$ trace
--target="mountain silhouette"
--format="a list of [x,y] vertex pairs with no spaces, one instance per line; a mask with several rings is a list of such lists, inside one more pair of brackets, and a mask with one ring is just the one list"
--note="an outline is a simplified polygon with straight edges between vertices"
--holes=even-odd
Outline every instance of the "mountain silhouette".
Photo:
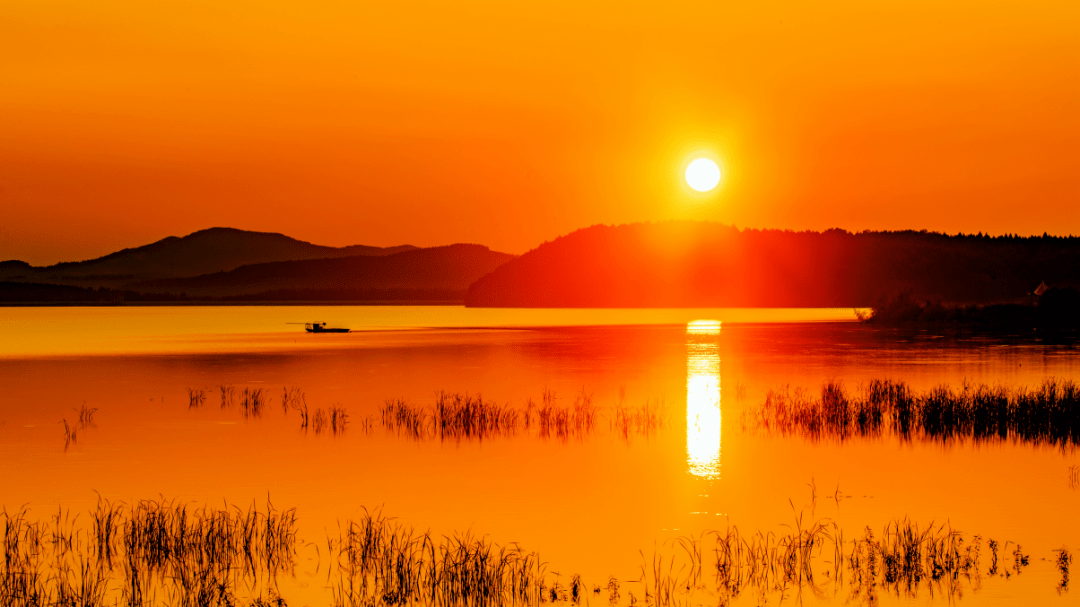
[[0,278],[59,284],[106,286],[121,286],[137,281],[194,276],[231,270],[241,266],[258,263],[356,256],[379,256],[417,249],[409,245],[384,248],[360,245],[341,247],[320,246],[279,234],[218,227],[198,231],[183,237],[168,237],[148,245],[126,249],[98,258],[80,262],[66,262],[44,267],[32,267],[23,262],[9,261],[0,263]]
[[1080,237],[954,235],[915,231],[850,233],[836,228],[823,232],[739,229],[716,223],[686,221],[587,227],[544,244],[512,260],[473,284],[466,297],[468,307],[871,307],[890,293],[905,292],[915,299],[964,304],[1024,301],[1042,280],[1055,285],[1080,284]]
[[406,295],[421,292],[441,295],[435,298],[462,301],[469,285],[512,258],[509,254],[492,251],[486,246],[471,244],[455,244],[447,246],[415,249],[387,255],[365,255],[324,259],[287,261],[245,265],[226,272],[220,272],[187,278],[163,279],[133,283],[131,287],[140,291],[185,293],[190,297],[235,297],[268,294],[268,299],[321,299],[332,294],[360,294],[359,299],[376,298],[382,292],[394,292]]

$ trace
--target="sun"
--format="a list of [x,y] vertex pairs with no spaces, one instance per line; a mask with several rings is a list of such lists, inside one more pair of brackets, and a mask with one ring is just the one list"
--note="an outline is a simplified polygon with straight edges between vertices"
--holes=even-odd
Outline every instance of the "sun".
[[688,165],[685,172],[685,178],[688,185],[695,190],[701,192],[706,192],[715,188],[718,184],[721,178],[721,174],[719,166],[711,160],[706,158],[697,158]]

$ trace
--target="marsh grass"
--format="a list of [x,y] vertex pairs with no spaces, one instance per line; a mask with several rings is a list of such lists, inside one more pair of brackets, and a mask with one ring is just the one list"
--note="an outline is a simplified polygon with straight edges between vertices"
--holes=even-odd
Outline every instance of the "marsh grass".
[[219,385],[220,399],[220,407],[223,409],[232,407],[235,403],[235,388],[230,385]]
[[[770,595],[785,597],[807,591],[818,597],[845,595],[847,602],[876,604],[882,594],[913,600],[923,595],[948,597],[950,601],[963,595],[965,588],[980,588],[983,574],[980,558],[983,542],[980,536],[969,538],[945,524],[922,526],[906,519],[890,522],[877,534],[867,526],[862,537],[846,541],[840,528],[828,520],[805,521],[801,512],[783,532],[742,534],[736,526],[677,539],[647,557],[643,551],[641,573],[638,583],[643,587],[647,605],[687,605],[689,597],[711,597],[711,602],[726,605],[748,591],[756,595],[759,602],[767,602]],[[1011,577],[1028,565],[1028,558],[1017,546],[1007,567],[998,568],[997,543],[990,540],[995,559],[986,576]]]
[[101,500],[89,515],[90,526],[79,525],[79,517],[60,509],[48,522],[30,521],[25,510],[0,512],[0,529],[3,533],[3,559],[0,563],[0,604],[7,606],[94,607],[101,605],[129,605],[231,606],[241,604],[241,596],[254,596],[266,606],[279,598],[276,578],[293,572],[295,565],[296,523],[295,510],[277,511],[269,502],[265,510],[232,508],[199,508],[164,500],[144,500],[129,506]]
[[[318,435],[326,431],[336,436],[345,432],[349,417],[345,408],[339,406],[331,407],[324,411],[320,408],[310,412],[305,403],[299,406],[300,426],[303,431],[310,430]],[[370,421],[366,421],[364,425],[370,429]]]
[[797,435],[816,440],[830,439],[843,441],[853,437],[879,437],[889,433],[907,441],[916,439],[943,442],[973,440],[978,442],[1007,440],[1064,447],[1080,445],[1080,385],[1070,380],[1063,381],[1050,378],[1034,389],[965,384],[958,390],[942,385],[917,394],[903,381],[872,380],[853,395],[840,382],[830,381],[823,385],[818,396],[801,389],[784,389],[768,391],[764,404],[744,411],[743,426],[789,435]]
[[[386,400],[380,408],[378,417],[367,416],[359,420],[360,430],[367,435],[378,422],[385,429],[412,440],[482,440],[498,436],[510,436],[522,432],[532,432],[541,438],[565,441],[583,438],[597,431],[598,423],[607,418],[609,431],[628,440],[633,436],[651,437],[667,425],[667,413],[662,401],[647,401],[641,406],[626,406],[621,401],[612,409],[602,409],[594,404],[592,395],[583,389],[568,406],[559,405],[556,392],[544,390],[539,406],[530,398],[524,408],[503,405],[476,395],[438,391],[432,405],[416,405],[399,398]],[[283,387],[281,394],[282,412],[287,415],[290,410],[298,412],[300,430],[339,435],[345,432],[351,417],[343,406],[337,405],[325,409],[308,407],[305,393],[297,387]],[[220,385],[221,408],[238,404],[242,415],[247,418],[261,417],[272,399],[264,388],[243,388],[238,392],[234,386]],[[189,389],[189,408],[198,408],[206,400],[205,390]]]
[[339,434],[344,433],[349,417],[344,407],[336,406],[328,409],[327,415],[329,422],[329,429],[334,434]]
[[69,447],[77,443],[78,435],[78,428],[73,425],[69,424],[66,418],[61,420],[63,426],[64,446],[64,450],[67,451]]
[[648,401],[640,407],[626,406],[621,403],[616,406],[609,422],[611,430],[628,440],[635,435],[650,437],[665,427],[667,420],[666,409],[662,400]]
[[207,395],[206,394],[206,390],[201,388],[194,389],[192,388],[188,388],[189,402],[189,408],[199,408],[205,403]]
[[662,402],[647,401],[642,407],[630,407],[620,404],[607,412],[593,404],[592,395],[582,390],[568,406],[559,405],[557,396],[553,391],[545,390],[539,404],[530,398],[523,408],[501,405],[477,395],[437,392],[433,406],[415,405],[399,398],[386,400],[379,411],[379,420],[384,428],[401,436],[417,440],[479,440],[532,432],[540,438],[561,440],[580,439],[596,432],[599,423],[608,412],[608,429],[627,438],[633,435],[650,436],[665,427],[667,417]]
[[1054,561],[1061,577],[1057,588],[1058,594],[1063,593],[1068,591],[1069,579],[1069,571],[1072,560],[1072,554],[1066,549],[1063,548],[1055,551],[1056,555]]
[[287,387],[283,387],[282,403],[283,413],[287,414],[290,409],[299,409],[306,404],[306,397],[302,390],[295,387],[291,388]]
[[85,402],[76,410],[79,427],[81,429],[89,428],[94,426],[94,416],[98,409],[88,407]]
[[370,433],[373,429],[375,425],[375,420],[374,416],[369,415],[359,419],[359,424],[360,430],[365,434]]
[[549,390],[545,390],[542,396],[542,404],[536,410],[537,424],[539,436],[543,438],[557,438],[565,441],[571,438],[581,438],[594,431],[598,410],[592,401],[592,395],[582,388],[581,392],[576,396],[572,405],[568,407],[562,407],[557,404],[556,394]]
[[270,399],[267,391],[261,388],[244,388],[241,393],[239,402],[241,412],[244,417],[260,417],[268,404]]
[[74,420],[70,424],[66,418],[62,419],[60,423],[63,425],[64,449],[66,451],[73,445],[78,442],[79,431],[94,427],[94,416],[98,408],[89,408],[84,401],[80,408],[74,409],[75,413]]
[[520,425],[520,412],[508,406],[502,406],[492,401],[486,401],[479,395],[473,397],[467,394],[453,394],[439,391],[430,418],[434,426],[434,431],[440,439],[485,438],[489,436],[514,433]]
[[308,408],[305,402],[297,408],[300,420],[300,426],[302,430],[306,430],[309,428],[310,420],[310,416]]
[[516,547],[499,546],[483,538],[476,538],[468,534],[436,537],[429,532],[420,533],[383,515],[380,510],[365,510],[359,519],[346,521],[339,531],[338,537],[328,539],[328,549],[335,562],[331,587],[334,607],[417,604],[451,606],[520,605],[539,604],[543,590],[543,565],[536,554],[522,551]]
[[[0,563],[0,604],[22,607],[95,607],[107,605],[252,606],[285,606],[277,579],[295,575],[298,542],[296,510],[225,507],[195,507],[168,500],[144,500],[129,506],[100,499],[95,509],[80,517],[61,509],[44,521],[30,520],[26,510],[0,512],[3,554]],[[605,586],[594,585],[592,595],[597,598],[606,588],[608,604],[651,605],[727,604],[749,592],[760,603],[808,592],[819,598],[836,597],[852,603],[876,603],[884,596],[906,599],[960,598],[966,589],[978,589],[984,578],[1010,578],[1028,566],[1029,558],[1018,545],[989,540],[990,566],[982,565],[982,537],[968,537],[946,524],[922,526],[907,519],[892,521],[876,532],[867,526],[861,536],[846,541],[842,529],[827,519],[811,519],[792,505],[793,518],[781,531],[744,533],[734,527],[675,538],[642,555],[639,579],[622,582],[610,575]],[[538,554],[469,534],[440,535],[418,531],[376,510],[363,509],[360,517],[339,524],[336,536],[327,536],[324,553],[330,560],[325,586],[333,607],[409,605],[457,606],[536,605],[547,602],[589,604],[589,584],[579,575],[564,576],[549,570]],[[1065,548],[1055,551],[1053,562],[1061,575],[1057,592],[1067,592],[1071,554]]]

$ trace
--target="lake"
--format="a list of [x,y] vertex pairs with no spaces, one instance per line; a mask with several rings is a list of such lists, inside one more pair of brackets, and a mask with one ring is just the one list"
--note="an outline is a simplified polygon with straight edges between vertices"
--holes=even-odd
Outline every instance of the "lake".
[[[905,437],[888,432],[841,435],[775,431],[755,423],[755,412],[785,390],[816,399],[825,383],[836,382],[854,397],[878,379],[901,381],[917,395],[943,385],[1035,388],[1048,378],[1080,379],[1076,347],[996,336],[877,328],[855,322],[853,310],[735,309],[653,310],[518,310],[445,307],[192,307],[0,308],[0,503],[11,515],[26,505],[26,520],[49,521],[63,508],[69,529],[87,525],[99,499],[131,505],[143,499],[214,508],[296,509],[296,562],[271,585],[289,605],[347,604],[340,593],[341,557],[332,556],[346,523],[374,510],[436,538],[465,535],[539,554],[547,600],[575,602],[571,576],[581,575],[583,604],[743,604],[787,600],[829,604],[870,600],[890,604],[962,601],[972,605],[1073,604],[1079,591],[1063,582],[1058,551],[1080,549],[1080,461],[1073,442],[1048,440]],[[850,552],[871,528],[876,542],[896,520],[958,533],[966,559],[978,542],[980,564],[939,576],[928,570],[906,586],[894,580],[835,579],[838,558],[814,552],[816,575],[753,587],[757,574],[746,574],[737,593],[714,589],[715,563],[695,575],[690,538],[715,555],[715,534],[737,528],[745,541],[801,532],[816,522]],[[506,416],[479,429],[433,415],[440,392],[445,402],[488,403]],[[348,334],[309,335],[294,323],[316,320],[354,329]],[[265,595],[266,579],[235,593],[244,599]],[[689,584],[700,588],[684,597],[664,594]],[[990,539],[1000,547],[1000,566],[991,561]],[[160,590],[160,603],[181,603]],[[665,590],[659,579],[679,581]]]

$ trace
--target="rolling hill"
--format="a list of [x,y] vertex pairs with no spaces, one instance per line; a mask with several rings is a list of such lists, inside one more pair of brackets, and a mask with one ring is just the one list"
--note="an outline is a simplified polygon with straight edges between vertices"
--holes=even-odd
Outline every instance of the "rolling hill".
[[796,232],[776,230],[743,230],[716,223],[668,222],[589,227],[547,242],[498,268],[472,285],[466,298],[467,306],[488,307],[859,307],[875,305],[883,297],[904,291],[917,301],[933,300],[960,305],[1024,301],[1041,281],[1059,286],[1080,284],[1080,237],[954,235],[915,231],[851,233],[837,229],[820,232]]
[[[281,300],[324,299],[338,295],[340,299],[414,299],[413,295],[423,295],[422,299],[462,301],[470,284],[514,257],[477,244],[455,244],[447,246],[408,250],[388,255],[365,255],[324,259],[288,261],[244,265],[232,270],[187,278],[163,279],[133,283],[132,288],[140,291],[185,293],[189,297],[206,297]],[[389,297],[396,293],[402,297]]]
[[360,245],[341,247],[320,246],[279,234],[218,227],[202,230],[183,237],[168,237],[148,245],[126,249],[92,260],[60,263],[51,266],[33,267],[23,262],[14,261],[0,262],[0,280],[14,280],[58,284],[119,287],[138,281],[197,276],[203,274],[232,270],[244,265],[272,262],[358,256],[381,256],[417,249],[409,245],[384,248]]

